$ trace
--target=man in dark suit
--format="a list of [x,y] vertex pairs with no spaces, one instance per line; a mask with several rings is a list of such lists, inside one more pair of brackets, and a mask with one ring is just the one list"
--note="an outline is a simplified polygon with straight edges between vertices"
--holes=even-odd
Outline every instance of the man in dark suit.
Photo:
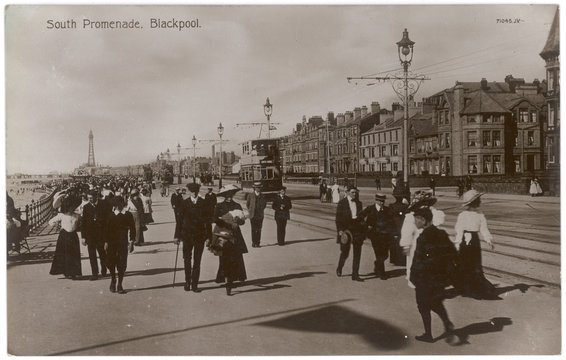
[[[200,292],[198,285],[200,274],[200,266],[205,240],[205,217],[204,219],[205,207],[204,200],[198,196],[200,185],[195,183],[189,183],[187,187],[191,195],[185,200],[182,200],[180,215],[182,227],[183,254],[185,273],[185,283],[184,290],[187,291]],[[191,260],[194,256],[194,261],[191,267]]]
[[290,198],[286,194],[286,187],[282,187],[278,196],[275,197],[272,203],[272,207],[275,211],[274,216],[277,226],[277,241],[279,246],[283,246],[285,244],[286,224],[290,217],[289,210],[293,207]]
[[204,200],[204,206],[205,226],[206,230],[205,239],[212,239],[212,225],[215,207],[217,203],[217,198],[213,191],[213,187],[209,185],[208,191],[205,195]]
[[264,218],[264,210],[266,206],[266,202],[265,197],[261,192],[262,185],[259,181],[253,184],[253,192],[248,195],[246,203],[249,214],[250,221],[251,227],[252,243],[252,247],[260,247],[261,236],[262,226]]
[[320,200],[321,202],[325,202],[326,200],[326,196],[328,187],[325,179],[322,179],[322,180],[319,186],[319,190]]
[[385,272],[384,261],[387,259],[389,250],[395,230],[395,224],[393,218],[388,209],[384,205],[386,196],[379,193],[375,195],[375,205],[369,206],[362,211],[359,216],[367,224],[368,228],[367,236],[370,238],[375,256],[374,269],[374,274],[384,280],[388,279]]
[[98,200],[96,194],[90,192],[87,196],[88,203],[84,205],[82,219],[83,221],[81,235],[83,239],[83,245],[87,245],[92,274],[91,280],[98,280],[99,269],[97,261],[97,251],[100,258],[100,268],[102,276],[106,276],[107,268],[106,253],[104,249],[103,233],[104,227],[102,216],[98,216],[102,209],[97,209],[98,206],[96,202]]
[[[357,281],[363,281],[359,276],[359,268],[361,256],[361,250],[363,242],[365,238],[365,226],[358,216],[362,211],[362,204],[358,197],[358,189],[351,185],[346,188],[346,196],[338,202],[335,221],[338,234],[337,242],[340,244],[340,254],[338,266],[336,270],[337,275],[341,277],[344,264],[349,254],[351,246],[353,245],[353,261],[352,280]],[[341,241],[346,234],[353,235],[345,241]]]
[[181,222],[180,213],[182,208],[182,204],[183,198],[181,192],[181,187],[177,187],[176,192],[172,194],[170,199],[171,205],[174,211],[175,219],[176,223],[174,235],[174,238],[177,242],[181,237],[180,231],[181,233]]

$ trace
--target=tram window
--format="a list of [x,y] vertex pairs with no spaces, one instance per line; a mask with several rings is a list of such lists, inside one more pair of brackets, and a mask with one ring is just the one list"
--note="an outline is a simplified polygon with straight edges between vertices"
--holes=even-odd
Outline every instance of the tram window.
[[262,180],[266,180],[267,178],[267,169],[261,169],[261,178]]
[[273,179],[274,177],[274,172],[272,168],[268,168],[270,169],[267,169],[267,178],[269,179]]

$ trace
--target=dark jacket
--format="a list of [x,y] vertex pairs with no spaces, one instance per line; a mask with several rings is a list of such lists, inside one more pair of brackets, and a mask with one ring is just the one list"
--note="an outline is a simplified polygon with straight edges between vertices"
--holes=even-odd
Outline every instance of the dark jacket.
[[421,287],[432,288],[443,288],[451,283],[450,279],[455,273],[454,262],[457,252],[447,233],[443,230],[437,228],[433,225],[428,226],[430,227],[425,228],[418,238],[410,273],[410,280],[417,288]]
[[261,192],[259,196],[253,192],[248,194],[246,203],[249,214],[250,220],[255,219],[264,219],[264,210],[267,204],[264,196]]
[[125,213],[111,214],[108,220],[106,242],[111,246],[115,246],[121,243],[128,243],[128,231],[130,241],[134,241],[136,236],[135,224],[134,221],[133,216],[130,212],[126,211]]
[[190,197],[182,201],[180,212],[181,218],[182,230],[185,236],[189,235],[198,236],[203,236],[205,233],[205,207],[204,200],[197,196],[196,204],[194,204]]
[[207,222],[213,222],[214,210],[217,203],[217,196],[213,193],[207,193],[205,194],[204,203],[204,212],[205,218]]
[[272,208],[275,210],[274,215],[274,219],[283,219],[288,220],[290,219],[290,215],[289,211],[292,207],[291,199],[285,195],[282,199],[280,195],[277,195],[273,200],[272,204]]
[[173,193],[171,196],[171,200],[170,198],[172,208],[176,211],[180,211],[183,199],[182,194]]
[[368,228],[368,235],[375,234],[382,234],[392,235],[396,233],[395,223],[391,214],[387,207],[383,206],[379,212],[377,210],[375,204],[367,207],[360,213],[359,217],[364,220]]
[[97,218],[96,216],[97,210],[95,206],[89,202],[83,208],[82,222],[81,229],[81,237],[87,240],[91,239],[99,233],[101,229],[99,227],[97,223]]
[[[365,226],[361,220],[359,215],[356,220],[352,219],[352,215],[349,204],[349,198],[345,197],[338,202],[335,221],[336,227],[337,232],[342,231],[348,230],[358,233],[365,233]],[[362,204],[359,200],[355,199],[356,207],[358,215],[362,212]],[[339,242],[339,239],[336,240]]]
[[403,224],[404,218],[408,208],[408,205],[401,202],[396,202],[390,205],[389,206],[389,211],[392,217],[395,224],[396,231],[395,235],[400,236],[400,232]]

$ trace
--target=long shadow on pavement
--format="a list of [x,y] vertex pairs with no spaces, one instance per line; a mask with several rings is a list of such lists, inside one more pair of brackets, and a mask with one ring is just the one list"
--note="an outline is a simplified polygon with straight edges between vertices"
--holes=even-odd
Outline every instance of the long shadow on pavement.
[[358,334],[365,340],[377,349],[386,350],[397,350],[405,347],[408,343],[405,337],[405,332],[385,321],[368,317],[341,306],[335,305],[328,306],[292,315],[278,319],[254,324],[265,326],[287,329],[293,331],[314,332],[323,333]]
[[257,315],[214,323],[174,330],[128,338],[113,341],[84,347],[80,348],[76,348],[52,354],[49,355],[53,356],[68,355],[110,346],[136,341],[156,338],[162,336],[180,334],[191,331],[219,326],[247,321],[285,314],[328,306],[352,301],[355,299],[345,299],[338,301],[320,304],[299,308]]
[[[301,240],[297,240],[285,241],[285,246],[289,245],[305,243],[310,242],[317,242],[322,241],[333,240],[335,239],[331,238],[326,237],[326,238],[307,239]],[[273,244],[262,245],[262,247],[265,247],[276,246],[279,244],[275,243],[271,243]]]
[[477,335],[498,332],[502,331],[504,327],[512,324],[511,318],[505,317],[495,317],[488,321],[478,323],[474,323],[466,326],[462,328],[456,329],[453,332],[454,336],[458,341],[452,341],[451,336],[444,335],[434,340],[438,340],[442,338],[446,338],[449,343],[454,346],[460,346],[470,344],[469,339],[470,335]]
[[8,268],[21,265],[30,265],[37,264],[48,263],[52,262],[54,257],[55,251],[47,251],[45,252],[40,252],[22,253],[17,256],[11,256],[8,258],[7,267]]

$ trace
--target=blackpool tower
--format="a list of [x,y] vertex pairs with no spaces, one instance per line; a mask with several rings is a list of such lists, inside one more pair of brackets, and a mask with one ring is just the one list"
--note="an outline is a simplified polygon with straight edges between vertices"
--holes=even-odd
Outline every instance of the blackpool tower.
[[90,167],[95,167],[94,147],[93,142],[93,135],[92,130],[90,130],[89,135],[89,149],[87,166]]

